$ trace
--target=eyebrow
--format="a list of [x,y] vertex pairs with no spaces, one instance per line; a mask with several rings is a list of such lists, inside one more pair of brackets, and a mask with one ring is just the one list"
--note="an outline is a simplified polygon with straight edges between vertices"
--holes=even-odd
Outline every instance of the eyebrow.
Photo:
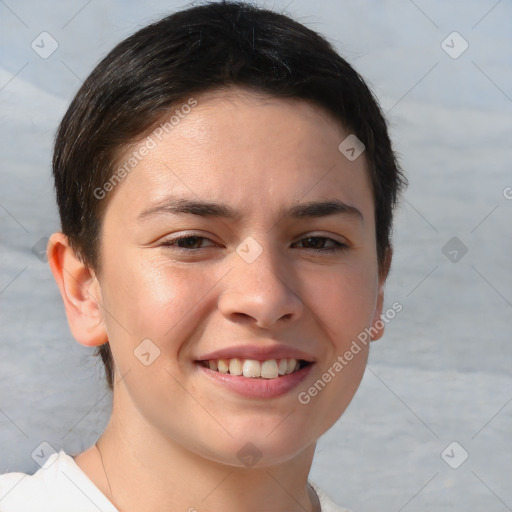
[[295,217],[297,218],[308,217],[312,218],[343,214],[359,218],[359,220],[364,220],[363,216],[360,210],[339,200],[335,199],[333,200],[319,201],[315,201],[300,203],[292,207],[285,215],[285,217]]
[[[137,220],[142,221],[149,217],[155,216],[161,214],[188,214],[206,217],[218,217],[233,220],[239,220],[242,216],[242,214],[226,204],[208,201],[179,198],[174,198],[170,197],[159,204],[143,211],[139,214]],[[291,207],[288,211],[284,213],[284,218],[312,218],[323,217],[341,214],[356,218],[362,221],[364,218],[360,210],[337,199],[332,200],[314,201],[299,203]]]
[[228,205],[213,202],[198,200],[194,200],[179,198],[168,198],[161,203],[144,211],[138,215],[138,221],[144,220],[145,218],[164,213],[171,214],[189,214],[206,217],[219,217],[237,220],[242,216]]

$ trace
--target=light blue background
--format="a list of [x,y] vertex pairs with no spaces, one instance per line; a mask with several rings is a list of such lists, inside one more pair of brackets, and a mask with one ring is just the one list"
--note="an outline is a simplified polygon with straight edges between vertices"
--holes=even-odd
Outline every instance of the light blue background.
[[[387,306],[398,300],[405,308],[388,326],[385,337],[372,345],[369,367],[355,399],[343,417],[320,441],[311,476],[335,501],[356,511],[484,510],[488,512],[512,510],[512,347],[511,332],[512,294],[512,202],[502,192],[512,185],[512,3],[505,1],[286,1],[256,3],[288,12],[299,21],[327,36],[371,84],[389,118],[393,139],[411,183],[396,219],[394,264],[387,288]],[[42,440],[73,453],[92,445],[107,421],[110,405],[97,362],[70,335],[58,290],[48,267],[30,252],[36,242],[59,228],[50,172],[52,138],[58,123],[79,85],[98,61],[117,42],[140,27],[187,4],[173,1],[5,1],[0,6],[0,471],[35,471],[31,452]],[[455,471],[442,460],[440,453],[455,440],[470,454],[468,460]],[[42,31],[48,31],[60,46],[48,59],[39,58],[30,44]],[[449,57],[440,44],[453,31],[459,32],[470,46],[457,60]],[[455,235],[469,250],[457,264],[448,260],[441,248]]]

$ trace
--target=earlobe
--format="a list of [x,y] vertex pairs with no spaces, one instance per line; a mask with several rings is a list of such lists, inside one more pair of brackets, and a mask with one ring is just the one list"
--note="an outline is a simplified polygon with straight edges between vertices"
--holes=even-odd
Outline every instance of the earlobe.
[[375,341],[381,338],[384,334],[385,324],[381,317],[383,311],[385,283],[391,266],[392,252],[392,247],[387,247],[384,262],[382,269],[379,273],[378,296],[374,316],[372,320],[372,325],[370,330],[371,334],[371,340]]
[[75,339],[80,343],[86,346],[96,346],[107,342],[108,338],[103,319],[101,304],[101,290],[96,276],[92,270],[84,264],[71,247],[67,238],[63,233],[58,232],[53,234],[49,240],[47,252],[51,270],[59,288],[64,304],[70,329]]

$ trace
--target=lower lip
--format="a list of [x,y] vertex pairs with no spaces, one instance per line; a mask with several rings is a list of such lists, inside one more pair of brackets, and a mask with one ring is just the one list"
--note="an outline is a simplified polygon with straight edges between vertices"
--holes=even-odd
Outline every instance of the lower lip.
[[243,377],[215,371],[196,363],[199,369],[209,378],[223,386],[245,397],[252,398],[268,399],[280,396],[289,392],[297,386],[309,374],[314,363],[308,365],[295,372],[272,379],[254,378]]

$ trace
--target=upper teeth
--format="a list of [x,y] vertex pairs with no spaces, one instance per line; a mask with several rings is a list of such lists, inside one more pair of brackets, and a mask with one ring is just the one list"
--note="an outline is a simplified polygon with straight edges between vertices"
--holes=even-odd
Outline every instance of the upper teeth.
[[255,378],[262,377],[260,378],[272,379],[282,375],[289,374],[300,368],[300,364],[295,358],[277,360],[273,359],[262,361],[247,359],[233,358],[231,359],[222,359],[205,361],[206,365],[212,370],[233,375]]

